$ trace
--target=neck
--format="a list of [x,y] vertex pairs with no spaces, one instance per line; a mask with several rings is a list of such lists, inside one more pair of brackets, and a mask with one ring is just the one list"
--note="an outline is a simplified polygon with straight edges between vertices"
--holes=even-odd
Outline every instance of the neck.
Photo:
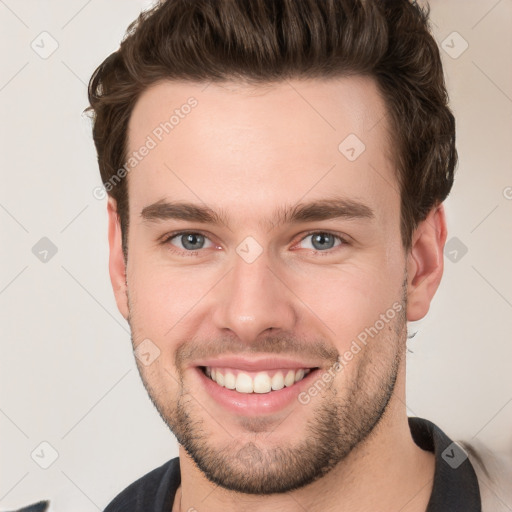
[[285,512],[296,511],[299,503],[300,508],[312,512],[323,512],[340,511],[361,512],[369,510],[399,510],[403,512],[425,512],[432,489],[435,460],[434,455],[419,448],[412,438],[407,419],[405,404],[405,365],[403,365],[395,386],[395,391],[381,420],[371,434],[331,471],[315,482],[305,487],[288,493],[265,496],[241,494],[226,490],[210,482],[206,478],[181,446],[179,450],[182,483],[177,492],[172,512],[180,512],[207,509],[211,512],[235,512],[241,509],[250,512],[276,511]]

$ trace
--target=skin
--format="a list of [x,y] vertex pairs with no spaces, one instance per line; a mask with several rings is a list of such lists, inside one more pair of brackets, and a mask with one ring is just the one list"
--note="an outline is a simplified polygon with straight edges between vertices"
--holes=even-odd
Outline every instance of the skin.
[[[334,80],[293,80],[265,86],[250,87],[232,82],[208,85],[188,82],[162,82],[145,91],[134,107],[128,132],[128,152],[138,149],[157,126],[192,95],[199,103],[128,175],[129,213],[128,262],[123,261],[120,226],[114,199],[108,200],[110,260],[109,269],[118,308],[131,325],[133,346],[148,338],[160,349],[160,356],[147,367],[136,360],[144,384],[157,410],[178,438],[182,481],[172,511],[291,511],[378,510],[425,511],[432,488],[434,456],[415,445],[408,426],[405,403],[406,322],[424,318],[442,277],[446,224],[443,206],[437,204],[413,234],[411,252],[405,253],[400,234],[400,204],[384,103],[372,78],[347,77]],[[342,369],[325,389],[305,405],[299,403],[263,418],[240,417],[225,410],[200,389],[191,366],[195,357],[224,354],[293,356],[299,350],[328,369],[366,327],[372,326],[395,303],[404,308]],[[279,225],[273,224],[273,211],[282,205],[329,198],[335,195],[364,203],[374,211],[373,219],[335,219]],[[162,199],[206,204],[227,217],[228,226],[178,220],[143,221],[141,210]],[[349,133],[355,133],[367,148],[351,163],[337,148]],[[165,237],[180,229],[206,235],[203,247],[190,253],[179,236],[163,243]],[[235,248],[249,235],[264,249],[252,264],[240,257]],[[314,246],[312,232],[340,234],[348,243],[335,239],[332,245]]]

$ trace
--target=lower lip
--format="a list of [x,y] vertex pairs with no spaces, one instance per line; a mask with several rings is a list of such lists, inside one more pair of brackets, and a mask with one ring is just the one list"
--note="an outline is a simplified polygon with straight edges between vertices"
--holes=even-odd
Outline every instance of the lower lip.
[[235,390],[231,390],[221,386],[205,375],[199,367],[193,368],[198,374],[202,385],[206,391],[215,401],[226,409],[237,414],[249,416],[256,416],[278,412],[295,402],[299,403],[298,400],[298,394],[309,386],[312,380],[316,379],[318,373],[320,369],[311,370],[310,373],[301,380],[288,387],[266,393],[240,393]]

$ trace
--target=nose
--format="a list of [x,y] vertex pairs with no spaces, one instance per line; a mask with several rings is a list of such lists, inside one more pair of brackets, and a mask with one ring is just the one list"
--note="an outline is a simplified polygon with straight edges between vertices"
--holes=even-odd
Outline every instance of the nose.
[[214,325],[221,332],[231,331],[242,343],[251,344],[260,336],[271,333],[274,335],[281,331],[293,332],[298,317],[294,302],[295,296],[286,283],[285,279],[269,265],[269,260],[265,252],[250,264],[235,253],[233,267],[217,288],[217,294],[213,316]]

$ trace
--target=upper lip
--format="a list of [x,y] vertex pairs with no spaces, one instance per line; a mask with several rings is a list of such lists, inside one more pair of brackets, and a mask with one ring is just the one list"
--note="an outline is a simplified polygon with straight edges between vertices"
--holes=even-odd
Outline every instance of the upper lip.
[[238,356],[226,356],[216,358],[200,360],[195,362],[194,366],[224,367],[249,371],[260,371],[284,368],[292,369],[307,368],[316,368],[321,366],[315,362],[300,361],[296,359],[286,358],[282,358],[274,356],[268,356],[256,358],[250,358]]

